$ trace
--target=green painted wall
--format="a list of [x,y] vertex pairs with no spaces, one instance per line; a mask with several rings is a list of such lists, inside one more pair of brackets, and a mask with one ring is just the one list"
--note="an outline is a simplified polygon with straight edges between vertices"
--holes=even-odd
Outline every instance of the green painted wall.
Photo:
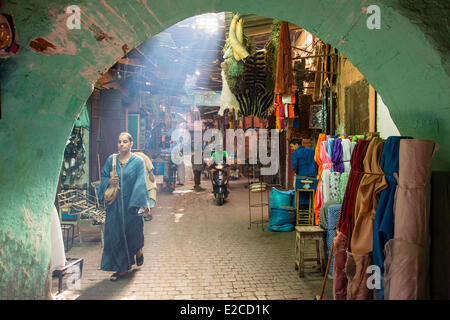
[[[448,23],[449,1],[429,0],[380,0],[376,1],[338,0],[227,0],[173,0],[167,1],[145,0],[46,0],[22,1],[4,0],[0,12],[13,14],[17,25],[20,49],[18,56],[0,62],[0,70],[2,93],[2,119],[0,123],[0,249],[0,298],[42,299],[46,297],[49,259],[49,233],[50,210],[54,200],[65,143],[72,127],[75,115],[91,94],[92,84],[122,56],[145,40],[177,22],[194,15],[207,12],[236,11],[290,21],[306,29],[337,48],[348,57],[382,96],[401,134],[438,141],[442,146],[434,162],[434,168],[450,170],[449,151],[450,120],[449,103],[450,99],[448,39],[450,35]],[[67,30],[65,7],[77,3],[82,9],[82,30]],[[369,30],[366,26],[367,16],[362,9],[370,4],[378,4],[381,8],[381,30]],[[30,47],[39,48],[38,53]]]

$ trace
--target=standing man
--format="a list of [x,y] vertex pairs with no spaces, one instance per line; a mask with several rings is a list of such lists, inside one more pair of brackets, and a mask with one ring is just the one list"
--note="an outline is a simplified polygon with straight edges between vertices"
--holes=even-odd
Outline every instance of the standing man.
[[191,160],[194,177],[194,185],[193,189],[196,191],[204,191],[205,189],[200,186],[201,182],[201,176],[203,165],[203,160],[201,164],[197,164],[194,162],[195,158],[194,156],[195,150],[193,145],[192,143],[192,147]]
[[180,138],[178,142],[173,146],[173,150],[172,151],[171,156],[175,158],[178,163],[177,168],[177,185],[183,186],[185,183],[185,165],[184,161],[183,144],[183,138]]
[[[293,186],[295,190],[295,183],[298,177],[309,177],[316,178],[317,174],[317,165],[314,159],[315,154],[314,150],[305,146],[302,146],[302,139],[292,139],[290,142],[290,146],[293,151],[291,158],[291,168],[295,173],[294,182]],[[300,200],[299,204],[302,206],[309,204],[309,196],[303,193],[300,193]]]

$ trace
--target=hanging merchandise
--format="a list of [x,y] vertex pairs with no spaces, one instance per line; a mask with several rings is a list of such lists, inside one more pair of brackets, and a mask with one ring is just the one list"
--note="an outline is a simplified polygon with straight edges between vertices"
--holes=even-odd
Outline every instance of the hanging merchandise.
[[[238,15],[240,14],[235,14],[232,19],[230,24],[229,35],[229,40],[230,46],[227,50],[231,49],[234,59],[238,61],[246,59],[250,54],[246,49],[244,45],[243,24],[243,19]],[[225,55],[227,58],[231,54],[228,52],[226,52]]]
[[324,133],[328,131],[327,124],[327,87],[325,86],[323,86],[323,92],[322,105],[321,103],[322,108],[321,127]]
[[[326,240],[327,244],[327,256],[329,257],[334,237],[336,230],[338,220],[341,207],[341,204],[334,204],[329,206],[327,211],[328,215],[327,214],[328,225],[327,236]],[[333,276],[333,267],[334,255],[332,255],[330,263],[329,276]]]
[[435,142],[429,140],[403,139],[400,141],[399,162],[399,174],[398,185],[395,198],[394,237],[386,243],[385,249],[386,253],[384,282],[386,299],[393,300],[418,300],[429,299],[429,265],[430,249],[429,216],[430,203],[428,197],[432,157],[439,147]]
[[218,114],[223,117],[224,112],[226,109],[231,110],[239,110],[239,104],[235,96],[231,91],[228,85],[226,76],[224,70],[221,70],[222,85],[222,89],[220,99],[220,108]]
[[340,176],[338,188],[339,190],[339,202],[342,203],[343,203],[343,201],[347,184],[349,179],[349,173],[351,172],[344,171]]
[[379,138],[375,137],[369,143],[362,167],[363,170],[355,201],[354,211],[351,217],[351,224],[353,227],[349,239],[349,246],[348,259],[346,265],[346,269],[355,269],[355,272],[347,273],[348,281],[347,300],[369,300],[373,299],[373,289],[369,289],[367,285],[361,285],[361,283],[366,283],[370,275],[367,271],[367,267],[373,264],[371,255],[373,244],[373,223],[380,192],[387,187],[387,183],[383,173],[380,167],[380,160],[383,147],[383,143]]
[[[351,141],[348,139],[344,139],[341,139],[342,155],[342,161],[344,168],[344,172],[350,172],[350,162],[352,151],[353,151],[351,147]],[[343,172],[339,170],[336,171],[338,171]]]
[[316,59],[315,60],[315,66],[316,70],[314,82],[313,101],[316,102],[327,99],[325,95],[323,89],[327,85],[330,92],[332,87],[336,84],[337,57],[337,50],[329,45],[324,43],[321,40],[316,47],[315,50]]
[[347,248],[350,226],[350,221],[354,206],[357,191],[361,177],[362,176],[358,173],[362,171],[362,159],[364,158],[369,142],[368,140],[364,140],[360,139],[351,156],[351,169],[343,200],[336,233],[336,236],[333,242],[335,250],[333,287],[333,295],[336,300],[345,300],[347,297],[347,278],[345,273],[345,269],[347,258]]
[[269,113],[268,118],[268,124],[267,129],[276,129],[276,117],[274,112],[270,112],[272,113]]
[[345,171],[345,167],[343,161],[343,152],[342,139],[338,138],[337,137],[334,142],[332,149],[332,153],[333,171],[337,172],[342,173]]
[[84,165],[86,162],[85,152],[85,148],[83,142],[83,128],[75,127],[74,128],[65,148],[63,165],[61,179],[62,184],[68,186],[72,186],[75,182],[77,180],[81,178],[85,172],[84,169]]
[[332,163],[327,151],[327,149],[328,141],[322,141],[321,145],[322,143],[320,154],[321,157],[323,170],[322,175],[322,197],[321,202],[322,204],[328,201],[329,200],[330,192],[330,178],[332,166]]
[[340,200],[340,191],[339,187],[341,174],[340,172],[332,172],[330,176],[330,186],[329,199],[341,203]]
[[[399,149],[401,139],[407,139],[411,137],[388,137],[385,143],[381,157],[380,164],[381,168],[386,176],[388,187],[381,192],[374,220],[373,243],[373,263],[380,268],[382,275],[384,272],[384,262],[385,258],[384,253],[384,248],[387,241],[393,238],[394,232],[394,206],[395,192],[397,188],[397,179],[394,174],[398,175],[399,169]],[[384,300],[384,294],[383,283],[380,283],[381,287],[376,292],[376,300]]]
[[267,71],[269,66],[271,56],[265,49],[261,50],[256,50],[250,40],[243,33],[243,21],[239,15],[235,14],[232,19],[230,30],[224,49],[224,61],[221,66],[224,78],[228,88],[223,84],[225,90],[222,92],[221,101],[221,113],[227,107],[233,107],[240,112],[241,116],[254,116],[260,119],[267,119],[269,110],[272,105],[273,99],[273,75]]
[[334,145],[335,138],[334,138],[327,136],[327,143],[326,147],[327,153],[329,158],[332,159],[332,158],[333,152],[332,154],[333,148],[333,143]]
[[275,76],[275,93],[280,94],[284,94],[291,95],[291,90],[293,78],[292,67],[292,61],[291,42],[289,32],[289,24],[285,21],[281,22],[278,46],[277,60]]
[[321,190],[321,178],[323,170],[323,164],[320,155],[321,145],[322,141],[326,141],[326,135],[324,134],[320,134],[316,145],[315,151],[315,155],[314,160],[316,161],[318,168],[318,176],[317,174],[318,185],[316,191],[316,195],[314,201],[314,208],[315,216],[317,217],[319,213],[322,195]]
[[323,88],[322,89],[323,83],[323,77],[324,73],[323,66],[324,58],[323,60],[321,56],[325,55],[324,54],[325,47],[326,45],[321,41],[320,41],[315,49],[317,57],[315,60],[315,66],[316,70],[314,83],[313,100],[314,102],[318,102],[322,100]]

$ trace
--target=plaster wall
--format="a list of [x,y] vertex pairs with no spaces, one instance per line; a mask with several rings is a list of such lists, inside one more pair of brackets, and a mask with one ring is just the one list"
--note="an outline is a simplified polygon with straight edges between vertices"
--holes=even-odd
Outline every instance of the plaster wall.
[[390,115],[388,107],[384,103],[382,99],[381,95],[377,94],[377,115],[376,113],[377,119],[377,129],[376,131],[380,133],[381,138],[386,139],[390,136],[399,136],[401,135],[397,127],[393,121]]
[[294,23],[335,47],[346,56],[382,96],[394,120],[402,134],[436,141],[442,145],[433,164],[434,168],[445,170],[450,168],[450,140],[445,138],[450,135],[449,39],[450,33],[447,21],[450,8],[450,1],[428,0],[377,0],[381,10],[381,30],[369,30],[366,25],[367,15],[365,10],[370,3],[366,0],[279,0],[175,0],[167,1],[145,0],[76,0],[81,9],[81,30],[67,30],[65,8],[75,1],[61,0],[18,1],[4,0],[1,10],[14,16],[18,32],[20,50],[17,56],[0,62],[0,83],[2,90],[2,119],[0,123],[0,290],[0,298],[42,299],[47,297],[50,259],[50,214],[54,199],[66,140],[70,133],[75,117],[92,92],[94,83],[122,56],[141,43],[179,21],[191,16],[208,12],[234,11],[244,14],[256,14]]

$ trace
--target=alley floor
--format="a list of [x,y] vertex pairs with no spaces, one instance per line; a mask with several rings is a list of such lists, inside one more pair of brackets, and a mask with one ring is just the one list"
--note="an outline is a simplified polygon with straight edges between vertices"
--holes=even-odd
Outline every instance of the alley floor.
[[[171,300],[185,299],[190,300],[248,299],[269,300],[311,300],[320,293],[323,279],[322,275],[314,269],[306,269],[305,277],[300,278],[294,267],[295,247],[295,232],[273,232],[262,230],[261,225],[253,224],[250,230],[247,183],[247,177],[231,182],[229,200],[222,206],[217,206],[212,195],[210,182],[202,179],[202,185],[206,190],[202,192],[193,192],[193,180],[188,176],[185,186],[177,186],[175,194],[159,193],[156,206],[152,212],[153,219],[144,223],[145,244],[144,249],[144,264],[140,267],[134,267],[127,277],[115,282],[108,280],[112,272],[105,272],[99,269],[102,251],[99,228],[85,224],[82,229],[83,244],[75,238],[74,247],[66,253],[67,257],[84,258],[84,263],[81,281],[67,286],[69,275],[63,282],[63,294],[56,295],[58,287],[57,279],[53,277],[52,290],[57,299],[74,299],[103,300],[130,299]],[[332,280],[328,279],[323,299],[332,299]],[[315,247],[313,242],[307,249],[306,255],[315,256]],[[261,209],[252,209],[254,219],[261,218]],[[258,201],[260,194],[252,194],[251,200]],[[267,208],[264,213],[267,218]]]

